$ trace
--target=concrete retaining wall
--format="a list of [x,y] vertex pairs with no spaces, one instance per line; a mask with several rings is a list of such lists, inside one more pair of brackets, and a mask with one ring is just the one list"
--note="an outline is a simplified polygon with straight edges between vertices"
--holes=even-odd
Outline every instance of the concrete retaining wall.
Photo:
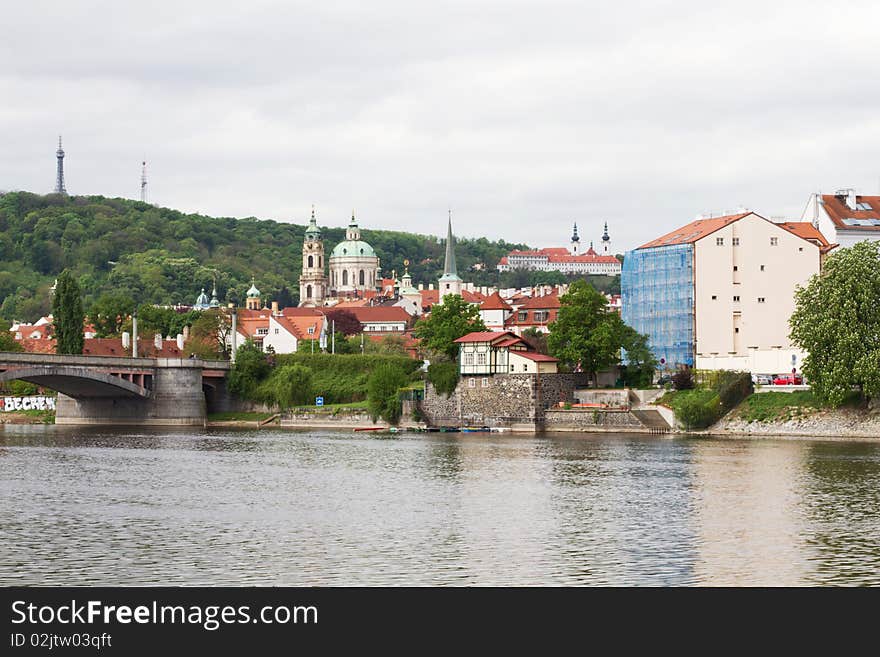
[[626,432],[630,431],[639,432],[646,432],[645,428],[639,420],[628,411],[608,409],[553,409],[545,412],[544,419],[544,429],[549,431],[586,432]]

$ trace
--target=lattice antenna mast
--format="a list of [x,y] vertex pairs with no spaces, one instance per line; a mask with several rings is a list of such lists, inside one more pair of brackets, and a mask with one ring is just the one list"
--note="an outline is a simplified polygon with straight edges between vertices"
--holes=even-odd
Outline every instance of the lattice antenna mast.
[[59,136],[58,148],[56,152],[57,163],[56,178],[55,193],[67,194],[64,180],[64,173],[63,162],[65,155],[65,153],[62,147],[62,138]]
[[146,162],[142,160],[142,173],[140,187],[141,188],[140,195],[140,199],[143,203],[147,201],[147,185]]

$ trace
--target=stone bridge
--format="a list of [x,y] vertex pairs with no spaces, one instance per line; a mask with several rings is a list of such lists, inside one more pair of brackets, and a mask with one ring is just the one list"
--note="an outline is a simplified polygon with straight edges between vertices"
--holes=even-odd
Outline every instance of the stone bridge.
[[59,392],[56,407],[56,424],[205,425],[207,412],[227,410],[229,402],[225,379],[230,365],[225,361],[206,361],[198,359],[135,358],[70,355],[53,355],[0,352],[0,383],[15,380],[25,381]]

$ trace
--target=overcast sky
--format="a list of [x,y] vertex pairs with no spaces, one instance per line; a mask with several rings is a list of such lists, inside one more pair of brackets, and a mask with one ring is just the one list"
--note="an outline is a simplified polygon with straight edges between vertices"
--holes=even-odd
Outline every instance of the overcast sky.
[[704,213],[743,205],[768,216],[798,217],[811,192],[849,186],[876,195],[880,186],[880,37],[880,2],[741,1],[721,3],[681,1],[631,2],[480,0],[423,3],[414,1],[164,1],[77,0],[73,2],[30,0],[4,5],[0,60],[0,188],[49,193],[54,186],[56,137],[63,133],[68,192],[138,198],[141,158],[147,161],[151,203],[214,215],[251,216],[304,223],[314,202],[322,225],[343,226],[354,207],[363,226],[442,235],[450,206],[456,233],[549,246],[566,244],[574,220],[584,240],[598,239],[607,220],[616,251],[632,248]]

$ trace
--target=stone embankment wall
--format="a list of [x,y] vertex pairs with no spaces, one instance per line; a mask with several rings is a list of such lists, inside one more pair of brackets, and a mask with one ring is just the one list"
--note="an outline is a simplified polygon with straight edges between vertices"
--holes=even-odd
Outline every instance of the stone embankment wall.
[[546,411],[544,418],[544,428],[548,431],[591,432],[602,431],[617,432],[625,432],[629,431],[644,432],[646,429],[638,419],[628,411],[624,410],[600,409],[553,409]]
[[539,375],[519,374],[503,374],[485,377],[474,376],[461,378],[455,391],[448,397],[438,393],[430,383],[426,382],[425,397],[421,405],[421,411],[425,421],[434,426],[482,426],[519,428],[525,430],[541,429],[547,407],[557,406],[559,402],[570,403],[574,401],[574,389],[584,381],[583,375],[564,373]]

